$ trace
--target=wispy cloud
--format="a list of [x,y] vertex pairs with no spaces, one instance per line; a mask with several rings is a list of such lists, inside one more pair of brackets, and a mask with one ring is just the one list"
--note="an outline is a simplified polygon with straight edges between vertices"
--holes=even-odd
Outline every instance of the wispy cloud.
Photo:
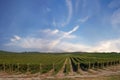
[[120,8],[115,11],[114,12],[111,18],[111,22],[113,27],[119,27],[120,25]]
[[81,0],[76,0],[75,7],[76,14],[78,11],[79,4]]
[[47,29],[39,31],[42,32],[48,35],[49,34],[50,35],[54,35],[59,33],[60,31],[57,29],[52,30],[50,29]]
[[[79,27],[80,26],[77,26],[72,29],[72,30],[68,32],[64,32],[57,29],[54,30],[48,29],[40,31],[40,33],[47,36],[46,38],[32,37],[28,36],[23,38],[24,37],[20,37],[17,35],[12,38],[10,39],[12,39],[9,43],[5,44],[5,46],[9,46],[13,47],[11,46],[15,47],[15,46],[17,47],[27,49],[25,50],[32,49],[39,49],[41,51],[54,51],[58,50],[58,51],[63,49],[59,49],[61,48],[56,46],[59,46],[56,44],[60,44],[62,43],[61,40],[70,39],[72,39],[76,37],[75,35],[71,35],[72,33],[76,31]],[[55,38],[52,37],[57,37]]]
[[81,18],[77,21],[83,23],[87,21],[90,17],[91,16],[88,16]]
[[[57,37],[57,39],[64,35],[68,34],[68,32],[61,31],[57,29],[52,30],[50,29],[44,29],[46,30],[41,30],[40,33],[47,36],[44,37],[48,38],[52,38],[52,40],[54,36],[55,40]],[[70,34],[66,36],[64,37],[70,39],[77,37],[74,35]]]
[[54,18],[53,19],[53,23],[52,21],[53,26],[57,26],[57,24]]
[[[68,42],[65,40],[61,41],[61,39],[64,39],[65,36],[66,35],[63,35],[64,37],[60,38],[56,40],[52,40],[39,38],[31,37],[26,37],[22,38],[22,36],[19,40],[18,38],[17,41],[12,41],[9,43],[4,45],[7,46],[21,48],[27,51],[28,50],[34,50],[46,52],[52,52],[56,51],[54,52],[65,51],[69,52],[80,51],[95,52],[120,52],[120,39],[118,38],[119,39],[107,40],[98,42],[96,45],[90,46],[92,45],[87,45],[80,43],[76,43]],[[77,27],[72,30],[66,33],[70,34],[69,35],[77,30]]]
[[67,32],[61,37],[59,38],[62,39],[68,36],[77,30],[78,30],[79,26],[78,25],[74,27],[71,31]]
[[22,38],[20,36],[14,35],[13,38],[10,39],[12,42],[20,40]]
[[68,8],[68,16],[66,22],[61,25],[61,26],[65,26],[65,25],[69,24],[70,21],[72,16],[73,11],[72,2],[71,0],[66,0],[66,4]]
[[63,35],[57,39],[52,42],[51,45],[52,45],[51,48],[52,50],[59,42],[60,44],[61,40],[67,37],[69,37],[69,35],[70,35],[74,32],[79,28],[79,26],[75,26],[71,31],[67,32]]

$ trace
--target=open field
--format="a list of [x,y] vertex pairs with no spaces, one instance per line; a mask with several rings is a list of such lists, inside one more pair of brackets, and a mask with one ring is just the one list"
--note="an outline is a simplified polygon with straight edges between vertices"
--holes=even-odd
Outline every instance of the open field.
[[[50,79],[56,80],[56,78],[60,79],[60,80],[64,78],[70,80],[74,79],[77,80],[114,80],[113,78],[119,78],[120,79],[117,75],[120,75],[120,54],[116,53],[79,53],[80,52],[72,53],[42,53],[32,52],[16,53],[0,51],[0,78],[21,78],[36,78],[35,80],[43,79],[52,80]],[[108,77],[112,75],[114,77]],[[96,77],[100,77],[99,79]],[[116,80],[118,79],[114,79]]]

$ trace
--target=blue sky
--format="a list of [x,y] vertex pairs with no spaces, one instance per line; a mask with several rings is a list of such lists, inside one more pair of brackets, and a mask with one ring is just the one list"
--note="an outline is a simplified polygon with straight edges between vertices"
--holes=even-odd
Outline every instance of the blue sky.
[[6,0],[0,0],[0,50],[13,51],[30,51],[51,52],[58,52],[65,51],[69,52],[80,51],[89,51],[112,52],[112,51],[119,52],[120,50],[120,1],[118,0],[58,0]]

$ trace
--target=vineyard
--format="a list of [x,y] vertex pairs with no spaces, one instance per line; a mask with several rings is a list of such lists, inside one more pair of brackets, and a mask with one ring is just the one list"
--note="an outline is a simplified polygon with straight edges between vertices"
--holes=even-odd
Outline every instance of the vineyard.
[[15,73],[23,74],[27,73],[32,74],[39,73],[39,75],[45,74],[47,73],[51,73],[51,75],[57,75],[61,74],[70,75],[68,74],[73,73],[82,74],[82,71],[86,72],[90,70],[92,70],[103,69],[111,66],[115,66],[120,64],[120,54],[116,53],[78,53],[80,52],[74,53],[42,53],[32,52],[16,53],[0,51],[0,72],[12,73],[16,74]]

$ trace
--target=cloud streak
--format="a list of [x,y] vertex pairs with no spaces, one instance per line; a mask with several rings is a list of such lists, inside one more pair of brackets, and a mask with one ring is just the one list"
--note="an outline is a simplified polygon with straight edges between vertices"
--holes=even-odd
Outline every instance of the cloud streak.
[[70,21],[72,17],[73,9],[71,0],[66,0],[66,4],[68,8],[68,16],[66,22],[61,25],[64,26],[68,24],[69,24]]
[[120,8],[115,11],[114,12],[111,18],[111,22],[113,27],[119,27],[120,25]]
[[20,40],[22,38],[20,36],[14,35],[13,38],[10,39],[12,42]]
[[80,0],[76,0],[75,7],[76,14],[78,12],[78,8],[79,6]]
[[61,42],[61,40],[67,37],[77,30],[78,30],[79,26],[75,26],[71,31],[67,32],[63,35],[51,43],[52,46],[51,47],[52,50],[57,44]]
[[90,17],[91,16],[86,16],[86,17],[80,19],[77,21],[83,23],[86,22]]
[[[52,30],[50,29],[46,29],[39,32],[43,35],[47,35],[43,37],[50,38],[54,39],[53,38],[53,37],[58,39],[59,38],[64,35],[68,34],[68,32],[61,31],[57,29]],[[77,37],[74,35],[70,34],[66,36],[64,37],[70,39]]]
[[77,26],[75,27],[70,31],[68,32],[64,32],[57,29],[53,30],[48,29],[40,31],[40,33],[47,36],[47,37],[40,38],[32,37],[28,37],[28,36],[23,38],[18,36],[19,35],[17,35],[12,38],[10,39],[12,39],[10,43],[5,44],[5,46],[12,46],[16,47],[14,46],[27,49],[39,49],[41,51],[54,51],[58,50],[59,52],[60,48],[56,49],[57,45],[57,44],[62,43],[61,40],[70,39],[77,37],[75,35],[71,35],[72,33],[76,31],[79,27],[80,26]]

